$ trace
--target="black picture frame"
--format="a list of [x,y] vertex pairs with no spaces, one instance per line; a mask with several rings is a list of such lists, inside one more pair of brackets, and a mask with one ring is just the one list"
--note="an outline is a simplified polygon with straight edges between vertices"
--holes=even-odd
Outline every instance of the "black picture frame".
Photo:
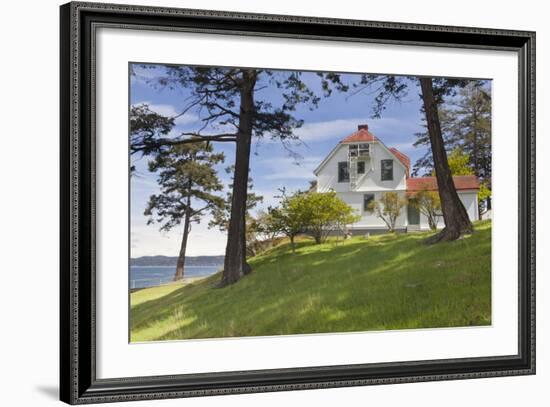
[[[60,397],[63,402],[75,404],[304,389],[517,375],[535,374],[535,32],[366,21],[151,7],[74,2],[60,6],[61,33],[60,37],[60,142],[61,154],[60,177],[61,184],[60,205]],[[95,82],[93,37],[98,26],[123,27],[134,30],[181,30],[197,32],[380,43],[516,51],[519,57],[519,166],[518,170],[519,230],[518,296],[519,300],[519,348],[517,354],[508,356],[314,367],[216,373],[104,379],[96,379],[95,308],[95,209],[94,90]]]

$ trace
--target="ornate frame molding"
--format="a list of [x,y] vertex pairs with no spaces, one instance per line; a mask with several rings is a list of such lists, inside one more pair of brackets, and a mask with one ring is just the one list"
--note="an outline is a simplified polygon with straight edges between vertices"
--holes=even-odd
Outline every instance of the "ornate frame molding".
[[[60,7],[61,33],[60,109],[61,131],[61,177],[60,308],[60,366],[61,400],[71,404],[76,404],[306,389],[534,374],[535,370],[535,32],[491,29],[275,15],[93,3],[73,2]],[[519,58],[519,206],[520,210],[519,241],[519,354],[510,356],[360,365],[336,366],[165,376],[107,379],[96,379],[95,318],[95,29],[103,26],[144,30],[164,30],[329,40],[517,51]]]

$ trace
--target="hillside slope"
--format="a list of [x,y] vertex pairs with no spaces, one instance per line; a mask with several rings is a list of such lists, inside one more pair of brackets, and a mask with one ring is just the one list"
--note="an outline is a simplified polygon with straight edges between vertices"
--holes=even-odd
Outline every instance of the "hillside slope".
[[219,274],[183,286],[178,284],[141,290],[131,294],[131,341],[140,341],[199,338],[377,330],[485,325],[491,324],[491,222],[479,222],[474,234],[458,241],[427,246],[421,242],[430,234],[387,234],[368,238],[356,237],[344,242],[316,245],[310,240],[299,242],[296,254],[292,254],[288,245],[284,244],[250,260],[254,272],[236,284],[225,288],[216,288],[215,284],[220,278]]

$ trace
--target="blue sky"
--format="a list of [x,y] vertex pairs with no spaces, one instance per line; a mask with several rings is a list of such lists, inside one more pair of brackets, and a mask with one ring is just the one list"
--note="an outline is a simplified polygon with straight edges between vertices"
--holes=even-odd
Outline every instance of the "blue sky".
[[[341,139],[356,131],[358,124],[367,123],[370,131],[383,141],[388,147],[395,147],[410,157],[412,163],[426,152],[424,148],[415,148],[413,144],[415,140],[414,134],[422,130],[421,101],[418,95],[418,88],[411,83],[408,94],[402,101],[390,103],[380,119],[371,118],[374,95],[364,92],[353,95],[335,92],[329,97],[321,100],[317,109],[311,111],[307,106],[299,106],[295,113],[296,118],[304,120],[304,125],[295,131],[303,142],[293,147],[293,151],[299,154],[299,159],[291,157],[278,141],[263,139],[253,141],[250,169],[254,185],[254,193],[264,196],[264,201],[257,209],[264,209],[277,202],[276,196],[279,188],[285,187],[290,191],[307,188],[310,180],[314,180],[313,170]],[[131,178],[131,258],[147,255],[160,255],[177,256],[181,239],[181,228],[175,228],[169,232],[160,232],[157,224],[147,225],[147,218],[142,214],[150,195],[158,192],[155,174],[147,172],[147,158],[131,157],[138,173]],[[174,116],[183,110],[188,93],[186,89],[171,89],[153,87],[151,81],[163,72],[162,68],[146,69],[135,67],[135,75],[130,76],[130,104],[147,103],[152,111],[168,116]],[[188,256],[207,255],[223,255],[227,237],[217,229],[207,229],[208,216],[201,223],[193,225],[189,239]],[[173,133],[197,130],[202,125],[196,112],[191,111],[177,119]],[[216,143],[214,148],[225,153],[225,163],[218,166],[218,173],[224,184],[228,184],[228,176],[222,169],[234,163],[234,145],[230,143]],[[280,100],[279,91],[272,86],[258,92],[257,97],[273,101]],[[313,73],[303,73],[302,78],[315,92],[320,90],[318,77]],[[358,81],[358,75],[347,74],[342,77],[344,81]]]

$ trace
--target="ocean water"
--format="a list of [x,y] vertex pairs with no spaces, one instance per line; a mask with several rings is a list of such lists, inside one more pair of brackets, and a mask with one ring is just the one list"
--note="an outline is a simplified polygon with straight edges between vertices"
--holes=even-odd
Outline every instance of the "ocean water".
[[[168,283],[172,281],[174,276],[176,267],[174,266],[130,266],[130,288],[142,288],[156,286]],[[184,270],[184,279],[188,277],[199,277],[208,276],[213,274],[220,270],[223,266],[186,266]]]

